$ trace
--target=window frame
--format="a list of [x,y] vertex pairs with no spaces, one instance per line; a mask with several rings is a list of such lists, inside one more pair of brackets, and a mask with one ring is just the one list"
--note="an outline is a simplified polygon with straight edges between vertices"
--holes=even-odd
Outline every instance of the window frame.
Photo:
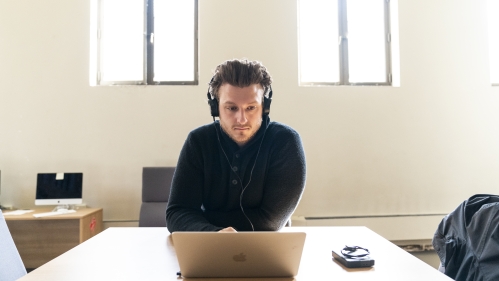
[[[338,44],[340,44],[338,55],[339,57],[339,82],[301,82],[301,73],[299,79],[299,86],[392,86],[393,81],[392,74],[392,53],[391,51],[392,47],[391,32],[390,9],[390,0],[383,0],[384,8],[385,46],[385,82],[349,82],[348,42],[347,9],[347,0],[338,0]],[[302,2],[307,0],[298,0]]]
[[495,33],[499,32],[499,28],[495,28],[497,27],[491,23],[491,18],[493,14],[497,11],[497,7],[491,7],[490,4],[491,0],[487,0],[487,25],[488,31],[487,29],[488,49],[489,77],[490,85],[493,87],[498,87],[499,85],[499,77],[497,77],[493,76],[493,68],[499,67],[499,60],[494,62],[491,58],[491,54],[493,51],[493,46],[491,46],[491,32]]
[[101,6],[103,0],[96,0],[97,4],[96,19],[97,37],[95,49],[96,49],[96,53],[95,57],[96,61],[95,78],[95,86],[132,85],[152,86],[155,85],[199,85],[198,50],[198,0],[194,0],[194,28],[193,32],[194,40],[194,62],[193,73],[194,79],[191,81],[154,81],[154,0],[142,0],[144,5],[144,25],[143,48],[143,80],[127,81],[101,81],[101,30],[102,10]]

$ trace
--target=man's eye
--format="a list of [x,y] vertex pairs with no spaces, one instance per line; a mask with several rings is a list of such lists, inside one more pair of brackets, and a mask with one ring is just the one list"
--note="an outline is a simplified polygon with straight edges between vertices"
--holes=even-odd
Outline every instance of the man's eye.
[[256,108],[256,106],[251,106],[247,108],[247,109],[251,111],[251,110],[255,110]]
[[233,111],[237,111],[237,107],[227,107],[228,110]]

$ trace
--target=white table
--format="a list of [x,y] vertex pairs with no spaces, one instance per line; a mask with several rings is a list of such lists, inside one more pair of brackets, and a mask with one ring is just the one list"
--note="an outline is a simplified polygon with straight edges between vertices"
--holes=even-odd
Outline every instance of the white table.
[[[172,244],[169,232],[166,228],[110,228],[33,271],[19,280],[23,281],[34,280],[38,281],[77,280],[179,280],[175,274],[179,269],[174,248]],[[406,252],[382,237],[365,227],[288,227],[281,231],[303,231],[307,233],[307,237],[297,280],[340,280],[357,281],[376,280],[383,281],[400,280],[437,281],[452,280],[440,272]],[[369,249],[375,261],[375,266],[371,268],[349,269],[332,260],[331,249],[346,244],[360,245]],[[271,280],[294,280],[291,278],[272,278]],[[247,281],[252,279],[247,278],[242,280]]]

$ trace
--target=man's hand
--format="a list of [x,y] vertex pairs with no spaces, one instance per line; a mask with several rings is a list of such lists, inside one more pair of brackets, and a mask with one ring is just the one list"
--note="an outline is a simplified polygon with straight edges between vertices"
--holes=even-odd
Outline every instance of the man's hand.
[[217,231],[220,232],[238,232],[232,227],[228,227],[226,228],[225,228],[221,230]]

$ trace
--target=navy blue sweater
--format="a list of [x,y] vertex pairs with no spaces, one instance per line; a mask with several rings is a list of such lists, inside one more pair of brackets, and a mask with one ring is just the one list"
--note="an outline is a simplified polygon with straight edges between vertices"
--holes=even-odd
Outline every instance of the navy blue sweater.
[[[221,129],[218,121],[198,128],[190,132],[181,151],[172,183],[170,196],[166,212],[166,220],[169,231],[216,231],[230,226],[239,231],[252,231],[252,223],[255,231],[274,231],[283,227],[295,209],[304,190],[306,174],[305,156],[299,134],[290,127],[276,122],[271,122],[267,116],[263,121],[261,127],[252,139],[241,148]],[[243,213],[240,206],[240,201],[247,217]],[[242,187],[246,187],[244,192],[241,199]]]

